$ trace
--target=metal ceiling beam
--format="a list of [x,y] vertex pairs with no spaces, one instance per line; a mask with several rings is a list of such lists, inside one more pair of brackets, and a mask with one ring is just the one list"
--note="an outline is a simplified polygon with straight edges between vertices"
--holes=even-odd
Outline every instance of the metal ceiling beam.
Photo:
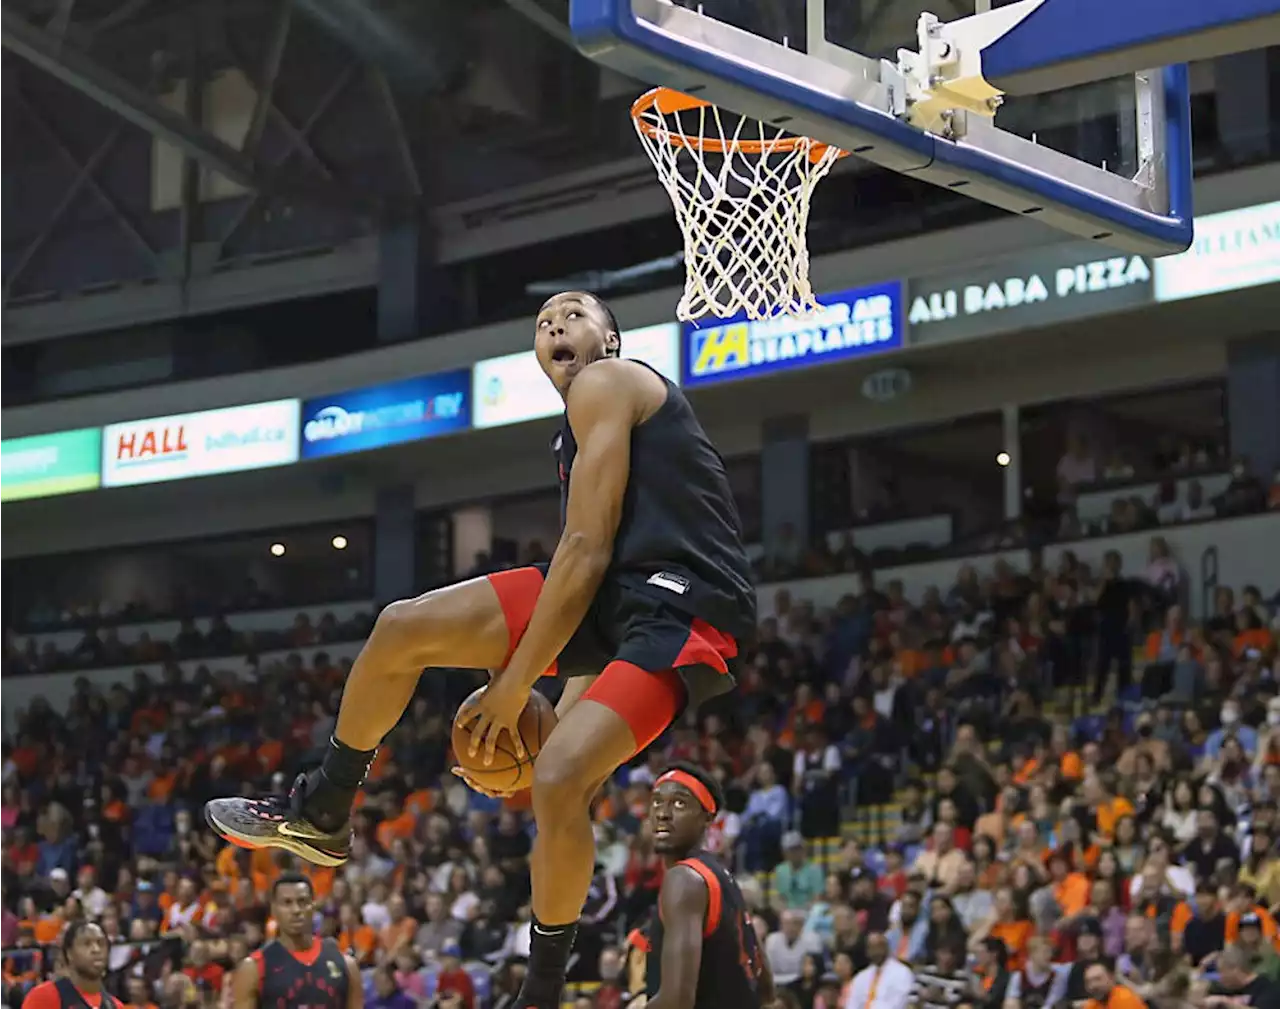
[[215,136],[199,128],[140,89],[106,69],[82,51],[62,45],[60,41],[5,8],[1,23],[3,48],[19,56],[152,135],[167,142],[208,167],[251,190],[269,195],[286,195],[346,208],[361,207],[375,213],[383,208],[382,201],[365,199],[329,181],[304,177],[283,179]]

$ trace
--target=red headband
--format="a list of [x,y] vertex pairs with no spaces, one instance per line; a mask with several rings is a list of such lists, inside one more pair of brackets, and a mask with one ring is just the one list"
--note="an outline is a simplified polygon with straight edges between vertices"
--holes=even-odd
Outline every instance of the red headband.
[[670,782],[678,784],[690,791],[708,813],[714,815],[717,811],[717,804],[709,789],[693,775],[677,768],[667,771],[657,778],[654,785],[655,789],[663,783]]

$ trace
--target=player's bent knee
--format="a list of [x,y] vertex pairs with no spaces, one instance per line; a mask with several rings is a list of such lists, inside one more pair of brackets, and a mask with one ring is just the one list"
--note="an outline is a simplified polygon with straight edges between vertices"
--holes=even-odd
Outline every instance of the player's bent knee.
[[595,783],[588,778],[594,773],[589,760],[579,751],[575,753],[573,747],[553,746],[549,745],[540,752],[534,763],[532,794],[535,803],[547,803],[557,807],[564,805],[589,801],[595,790]]
[[383,651],[394,659],[397,664],[409,664],[420,672],[422,668],[433,664],[439,643],[450,633],[450,622],[440,608],[433,603],[428,595],[414,599],[399,600],[388,605],[379,614],[370,638],[370,646]]

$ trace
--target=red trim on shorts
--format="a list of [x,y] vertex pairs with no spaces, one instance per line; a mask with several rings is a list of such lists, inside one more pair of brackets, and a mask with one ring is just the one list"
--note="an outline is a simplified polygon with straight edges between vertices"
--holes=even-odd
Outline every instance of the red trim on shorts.
[[704,931],[704,937],[708,937],[716,931],[721,919],[723,899],[722,888],[719,879],[714,872],[699,860],[690,858],[681,861],[675,864],[692,869],[702,878],[708,889],[708,905],[705,918]]
[[[544,576],[537,567],[522,567],[493,573],[486,576],[496,594],[505,619],[509,637],[508,648],[503,666],[509,662],[528,626],[544,583]],[[556,676],[557,663],[553,662],[544,675]]]
[[638,752],[646,748],[663,733],[675,718],[685,699],[685,689],[683,681],[674,669],[650,672],[630,662],[615,660],[610,662],[583,695],[583,700],[591,700],[601,704],[618,714],[629,725]]
[[727,659],[736,657],[739,651],[738,644],[733,637],[720,631],[701,619],[694,618],[692,622],[687,640],[673,663],[673,667],[678,668],[685,666],[702,665],[708,666],[723,674],[728,674]]
[[627,944],[647,954],[653,951],[648,937],[638,928],[632,930],[627,939]]

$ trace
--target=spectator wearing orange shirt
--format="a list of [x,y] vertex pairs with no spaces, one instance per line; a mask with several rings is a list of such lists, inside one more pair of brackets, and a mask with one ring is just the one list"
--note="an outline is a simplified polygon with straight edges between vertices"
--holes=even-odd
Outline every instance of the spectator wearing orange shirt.
[[376,829],[376,837],[383,850],[390,851],[395,840],[411,838],[417,825],[417,817],[406,805],[402,805],[397,794],[392,793],[384,796],[382,802],[383,819]]
[[1114,840],[1115,828],[1120,817],[1134,814],[1134,808],[1128,800],[1114,794],[1109,781],[1105,775],[1092,774],[1086,776],[1082,786],[1082,795],[1089,811],[1095,818],[1097,833],[1107,840]]
[[1089,878],[1082,873],[1073,870],[1067,857],[1061,852],[1055,852],[1048,858],[1048,867],[1053,895],[1062,916],[1069,918],[1081,914],[1090,905],[1091,889]]
[[393,957],[404,947],[412,944],[418,929],[418,922],[407,913],[407,906],[402,895],[395,893],[387,900],[387,909],[390,921],[380,930],[379,941],[383,949],[389,957]]
[[986,939],[992,937],[1002,940],[1008,953],[1008,970],[1018,970],[1023,966],[1027,945],[1035,930],[1027,909],[1025,899],[1018,898],[1010,888],[1003,887],[995,892],[995,909],[991,918],[976,928],[970,938],[969,947],[971,952],[977,953]]
[[1086,1009],[1146,1009],[1146,1003],[1132,990],[1117,982],[1110,968],[1102,961],[1090,965],[1085,972],[1085,985],[1090,998],[1086,1005]]
[[336,938],[342,952],[354,958],[361,967],[373,964],[378,945],[378,936],[374,929],[362,922],[357,908],[351,902],[345,902],[339,906],[339,922],[340,930]]

